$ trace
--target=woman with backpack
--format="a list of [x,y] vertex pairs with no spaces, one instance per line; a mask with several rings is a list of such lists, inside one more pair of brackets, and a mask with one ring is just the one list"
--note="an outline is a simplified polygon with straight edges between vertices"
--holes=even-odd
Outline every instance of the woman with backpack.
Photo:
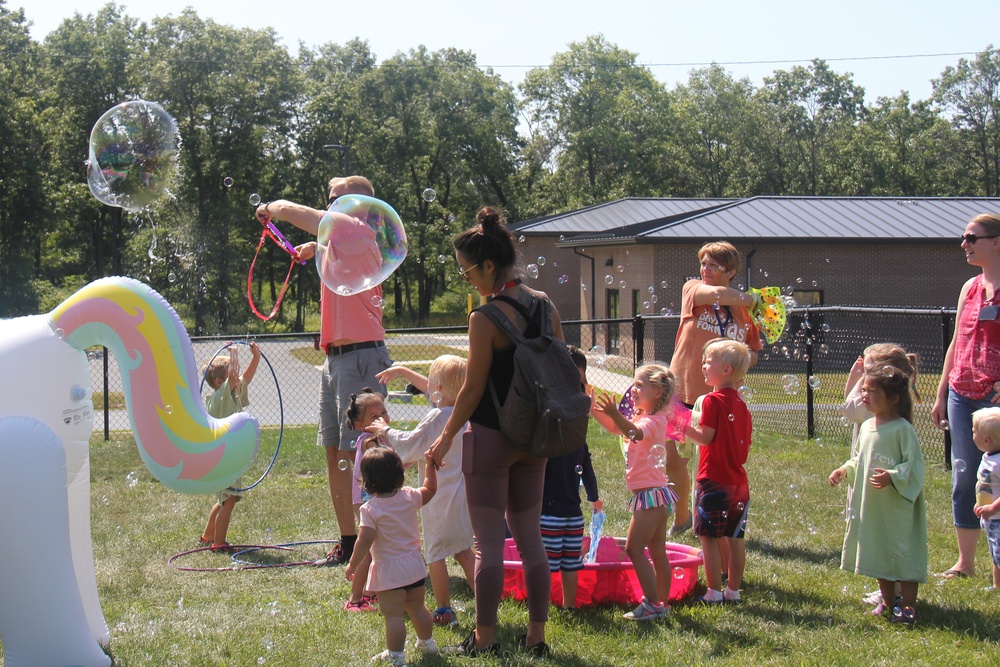
[[[477,550],[475,572],[476,628],[453,652],[469,656],[497,654],[501,649],[494,639],[504,578],[503,555],[506,523],[516,543],[523,563],[529,616],[527,633],[518,638],[518,646],[532,655],[545,656],[550,650],[544,640],[550,593],[549,564],[540,533],[540,519],[546,460],[525,451],[526,443],[512,444],[500,430],[500,420],[489,384],[500,398],[506,397],[513,375],[514,343],[490,317],[477,309],[470,314],[468,371],[445,429],[428,451],[438,467],[466,420],[471,423],[463,438],[463,465],[470,516]],[[562,340],[563,334],[558,313],[545,294],[527,287],[517,277],[515,242],[501,213],[487,205],[477,212],[478,224],[457,236],[453,243],[461,275],[480,294],[492,301],[526,338],[537,336],[543,325],[538,314],[550,310],[552,335]]]

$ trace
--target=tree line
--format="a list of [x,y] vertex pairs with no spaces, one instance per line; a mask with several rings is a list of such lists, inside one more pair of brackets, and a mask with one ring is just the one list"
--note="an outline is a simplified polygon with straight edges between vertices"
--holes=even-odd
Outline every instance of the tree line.
[[[195,334],[313,328],[320,281],[313,270],[297,270],[279,318],[265,325],[253,319],[247,305],[245,276],[261,232],[247,197],[284,198],[319,207],[326,202],[326,181],[349,170],[370,177],[379,197],[393,204],[407,226],[409,258],[384,286],[386,321],[394,326],[463,319],[465,294],[452,257],[450,237],[470,224],[476,208],[485,203],[503,207],[514,222],[628,196],[741,197],[757,195],[992,196],[1000,195],[1000,52],[990,46],[970,60],[960,59],[934,79],[931,99],[913,101],[906,92],[868,102],[850,73],[838,73],[821,60],[775,72],[758,87],[716,65],[691,70],[687,82],[669,88],[636,62],[636,55],[596,35],[570,45],[547,66],[530,70],[518,86],[510,85],[467,50],[416,48],[378,62],[365,40],[288,51],[271,29],[241,29],[202,19],[190,8],[179,15],[141,23],[111,3],[93,15],[69,17],[40,43],[31,38],[23,11],[0,4],[0,318],[47,311],[83,284],[105,275],[131,275],[161,291]],[[86,169],[90,129],[107,108],[132,98],[158,102],[176,119],[182,143],[178,178],[169,195],[152,208],[134,213],[103,205],[87,190]],[[288,255],[269,244],[262,249],[252,285],[257,304],[274,303],[288,270]],[[296,230],[284,229],[295,244],[307,239]]]

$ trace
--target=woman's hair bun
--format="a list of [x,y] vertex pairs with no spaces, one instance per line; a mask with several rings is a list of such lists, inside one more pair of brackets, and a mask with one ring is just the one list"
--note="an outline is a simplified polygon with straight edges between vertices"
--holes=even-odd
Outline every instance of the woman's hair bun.
[[477,213],[477,222],[480,224],[484,231],[491,230],[502,225],[504,221],[500,212],[489,206],[483,206]]

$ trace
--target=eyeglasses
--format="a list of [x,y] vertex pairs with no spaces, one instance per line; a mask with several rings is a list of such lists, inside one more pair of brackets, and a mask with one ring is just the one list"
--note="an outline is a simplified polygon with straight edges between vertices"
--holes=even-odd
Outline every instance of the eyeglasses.
[[335,202],[338,197],[339,196],[330,196],[328,197],[327,206],[328,208]]
[[460,269],[459,273],[460,277],[468,281],[468,277],[467,275],[470,271],[479,266],[479,263],[471,266],[465,269]]
[[962,240],[970,245],[976,244],[978,240],[985,239],[995,239],[999,237],[996,235],[978,235],[974,233],[967,233],[960,237]]

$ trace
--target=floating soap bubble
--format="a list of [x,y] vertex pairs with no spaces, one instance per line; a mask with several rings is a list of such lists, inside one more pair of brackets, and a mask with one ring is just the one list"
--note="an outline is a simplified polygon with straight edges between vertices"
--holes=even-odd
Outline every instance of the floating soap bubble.
[[164,194],[176,175],[178,147],[178,134],[176,122],[159,104],[138,100],[119,104],[105,112],[95,124],[90,135],[88,170],[88,185],[93,195],[103,203],[133,211],[139,210],[153,202]]
[[660,284],[661,288],[666,289],[668,285],[667,281],[666,280],[662,280]]
[[685,569],[679,566],[675,566],[672,571],[673,578],[677,580],[681,580],[685,578],[686,572],[685,574]]
[[440,404],[443,399],[443,395],[441,391],[436,390],[431,393],[430,398],[431,402],[436,405],[440,405]]
[[535,264],[530,264],[525,267],[525,271],[528,276],[533,279],[537,279],[539,274],[539,267]]
[[753,390],[749,386],[745,385],[741,385],[737,391],[741,399],[745,402],[750,402],[753,397]]
[[648,457],[648,461],[651,466],[656,469],[661,469],[665,467],[666,459],[666,448],[661,444],[654,444],[650,449]]
[[422,193],[422,197],[424,201],[429,203],[434,201],[436,198],[436,191],[432,188],[425,188]]
[[223,183],[224,187],[229,188],[233,185],[234,181],[232,178],[227,176],[223,179]]
[[338,462],[338,469],[341,471],[345,471],[347,470],[349,465],[347,461],[342,459]]
[[648,300],[644,300],[642,304],[643,309],[646,310],[650,309],[651,305],[650,301]]
[[609,274],[605,276],[605,283],[608,285],[612,285],[614,282],[614,277]]
[[954,472],[959,474],[964,473],[967,467],[966,462],[962,459],[955,459],[953,463],[953,468]]
[[793,395],[797,394],[800,388],[800,381],[796,376],[788,374],[789,375],[783,375],[781,379],[783,388],[786,394]]
[[518,240],[520,243],[524,243],[526,239],[526,238],[524,235],[520,235],[518,239]]
[[655,293],[655,288],[651,285],[647,287],[647,290],[651,295]]
[[576,474],[581,475],[581,477],[584,471],[582,465],[577,465],[576,464],[575,469]]
[[559,238],[559,242],[564,242],[565,240],[565,235],[560,235]]
[[377,294],[372,296],[371,301],[372,305],[378,308],[382,308],[384,304],[384,299]]
[[539,256],[536,261],[539,266],[543,266],[545,265],[547,260],[544,256]]
[[624,266],[622,265],[618,265],[617,268],[617,270],[619,273],[623,273],[624,271]]
[[626,289],[627,284],[625,280],[621,280],[619,284],[619,288],[623,290]]
[[168,281],[168,282],[173,283],[176,281],[176,275],[174,272],[170,272],[167,277]]
[[605,348],[600,345],[595,345],[589,350],[589,354],[592,358],[593,363],[600,365],[604,365],[607,360],[607,353]]
[[627,434],[627,438],[630,440],[634,440],[637,434],[635,430],[634,429],[630,429]]
[[891,365],[887,365],[881,368],[881,372],[884,377],[889,378],[893,377],[896,373],[896,369]]
[[731,413],[729,413],[728,416],[728,421],[732,422],[735,420],[735,416]]
[[408,247],[406,233],[398,214],[389,204],[376,198],[348,193],[338,198],[324,215],[319,225],[316,252],[316,268],[324,285],[341,296],[347,296],[370,289],[382,283],[405,259]]
[[138,485],[138,476],[136,472],[129,472],[126,477],[126,483],[128,487],[133,488]]
[[[561,284],[565,284],[569,281],[568,275],[564,274],[558,278],[558,283]],[[585,285],[584,288],[585,290]]]
[[259,206],[261,202],[261,198],[259,194],[254,193],[249,196],[248,201],[251,206]]
[[807,382],[810,387],[815,390],[819,389],[821,386],[821,378],[817,376],[813,375],[808,377]]
[[438,262],[442,264],[446,263],[448,257],[442,254],[438,256]]
[[944,431],[950,430],[950,425],[948,420],[947,419],[943,419],[939,421],[939,426],[941,430],[946,430]]

